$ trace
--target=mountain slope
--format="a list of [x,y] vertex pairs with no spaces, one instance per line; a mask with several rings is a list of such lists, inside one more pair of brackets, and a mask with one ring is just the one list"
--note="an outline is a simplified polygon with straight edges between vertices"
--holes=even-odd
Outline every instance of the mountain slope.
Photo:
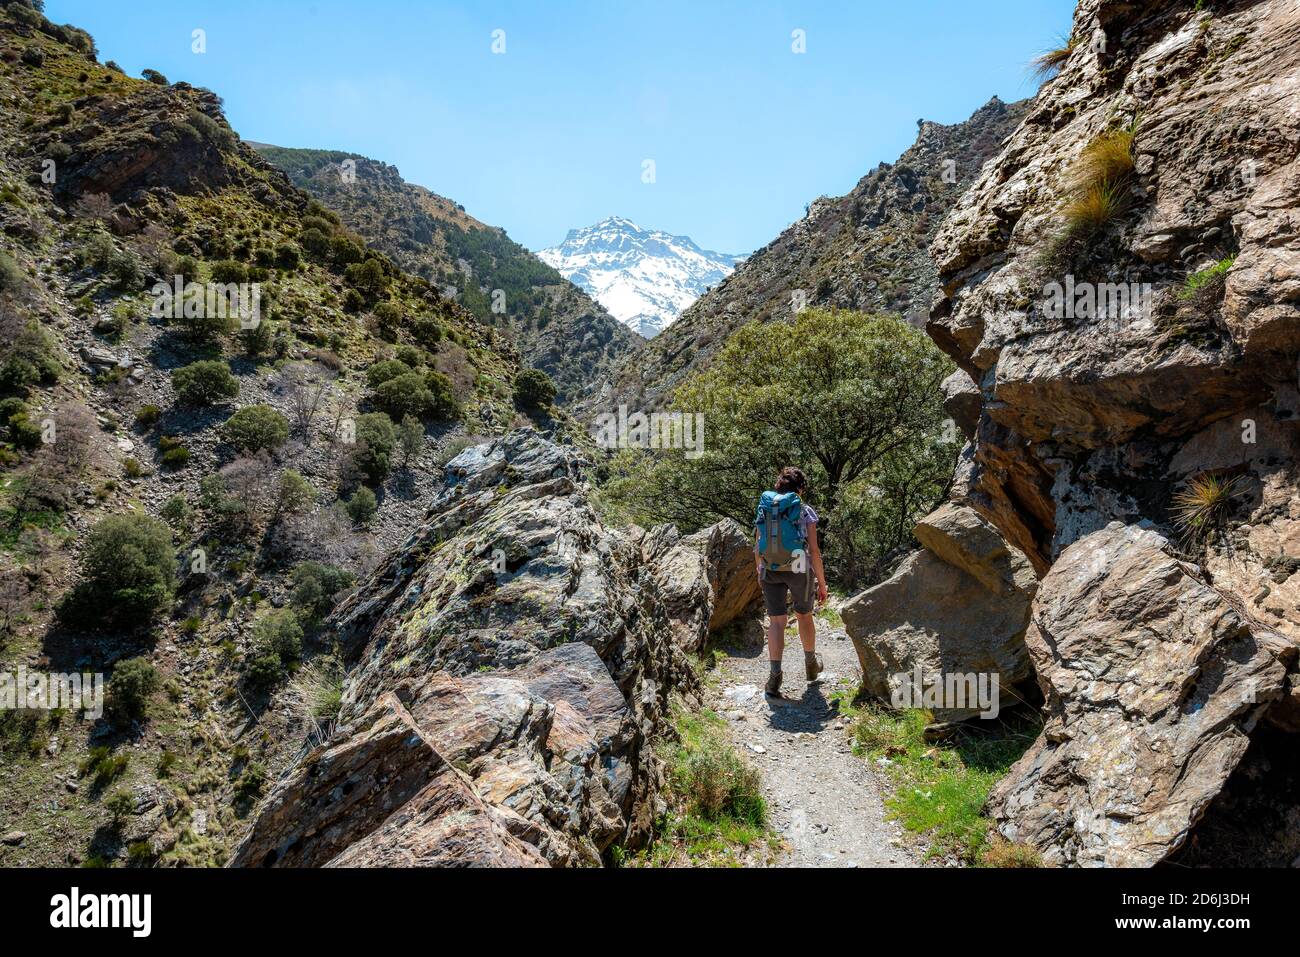
[[1007,104],[995,98],[965,122],[949,126],[922,121],[917,142],[892,165],[883,164],[862,179],[849,194],[836,199],[821,197],[810,205],[807,215],[741,264],[734,273],[696,303],[666,331],[626,359],[590,404],[604,409],[625,402],[642,409],[661,407],[676,384],[709,361],[731,332],[753,319],[766,320],[790,315],[793,297],[801,292],[806,305],[894,311],[909,315],[923,314],[939,285],[927,247],[945,214],[1025,115],[1027,103]]
[[[92,673],[107,677],[110,709],[101,719],[76,711],[0,710],[0,831],[23,835],[0,848],[0,865],[220,864],[257,796],[320,718],[292,706],[290,671],[328,681],[333,659],[313,620],[423,515],[444,460],[471,434],[498,434],[521,421],[510,396],[519,356],[495,331],[344,229],[333,215],[237,138],[215,94],[150,73],[138,80],[97,61],[92,38],[76,28],[56,26],[27,4],[0,3],[0,524],[0,673]],[[100,529],[147,529],[150,550],[110,539],[111,595],[77,619],[54,613],[66,595],[97,580],[85,562]],[[415,408],[399,448],[368,371],[405,367],[409,398],[434,385],[456,401]],[[262,315],[242,328],[211,306],[214,285],[258,288]],[[178,310],[160,309],[177,281],[208,289]],[[147,593],[149,616],[126,620],[122,605]],[[323,588],[306,608],[303,580]],[[383,339],[373,332],[376,313],[388,317]]]
[[703,250],[687,237],[642,228],[622,217],[611,217],[588,228],[571,230],[561,244],[538,252],[537,256],[591,295],[620,321],[647,338],[652,338],[677,319],[701,295],[729,275],[744,258]]
[[427,279],[480,319],[502,330],[513,340],[526,364],[545,370],[558,384],[561,401],[572,400],[640,341],[581,290],[508,237],[503,230],[483,224],[466,213],[463,207],[422,187],[403,180],[397,168],[356,154],[335,151],[293,149],[254,143],[263,156],[285,172],[293,182],[338,212],[345,223],[411,273]]

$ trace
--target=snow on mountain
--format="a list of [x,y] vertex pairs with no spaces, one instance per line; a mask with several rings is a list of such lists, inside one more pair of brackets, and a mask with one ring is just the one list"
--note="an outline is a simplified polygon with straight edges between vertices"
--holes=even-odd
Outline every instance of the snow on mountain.
[[700,249],[690,238],[642,228],[626,218],[614,216],[588,228],[571,230],[560,245],[539,251],[537,256],[592,296],[616,318],[646,338],[651,338],[671,323],[704,292],[728,276],[744,258]]

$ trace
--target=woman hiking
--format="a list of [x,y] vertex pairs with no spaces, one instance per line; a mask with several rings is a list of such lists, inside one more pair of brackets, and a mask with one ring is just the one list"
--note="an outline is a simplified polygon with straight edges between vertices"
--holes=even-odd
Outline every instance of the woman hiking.
[[827,585],[817,534],[818,515],[801,498],[807,491],[806,477],[800,468],[786,467],[779,473],[773,491],[764,492],[759,503],[755,520],[755,554],[758,575],[768,616],[768,653],[770,673],[765,688],[768,695],[778,695],[782,681],[782,666],[787,618],[787,596],[794,609],[804,654],[806,675],[809,682],[816,681],[822,670],[822,663],[815,650],[816,630],[813,616],[814,596],[819,605],[827,600]]

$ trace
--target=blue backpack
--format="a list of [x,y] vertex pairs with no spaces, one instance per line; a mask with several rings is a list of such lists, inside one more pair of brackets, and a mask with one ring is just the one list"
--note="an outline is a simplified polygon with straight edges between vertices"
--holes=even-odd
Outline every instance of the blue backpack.
[[761,496],[754,523],[758,531],[758,550],[766,568],[772,571],[806,571],[806,555],[807,541],[803,521],[803,503],[797,493],[778,493],[774,491],[767,491]]

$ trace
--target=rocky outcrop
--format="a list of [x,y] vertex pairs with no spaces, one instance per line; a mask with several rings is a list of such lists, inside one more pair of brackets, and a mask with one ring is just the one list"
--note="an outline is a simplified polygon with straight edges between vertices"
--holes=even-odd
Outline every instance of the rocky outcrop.
[[[603,528],[587,501],[580,462],[572,451],[523,431],[466,451],[447,465],[448,484],[421,527],[330,618],[350,666],[338,728],[331,739],[301,759],[268,795],[234,861],[235,865],[598,864],[611,844],[635,846],[649,835],[661,769],[649,745],[676,689],[691,695],[695,682],[684,653],[702,645],[714,604],[710,582],[728,580],[707,545],[729,534],[721,529],[678,542],[672,530],[624,534]],[[700,604],[693,616],[683,616],[683,595]]]
[[1257,720],[1282,692],[1285,669],[1277,656],[1287,642],[1246,619],[1228,598],[1203,582],[1198,569],[1170,556],[1168,542],[1155,532],[1116,523],[1073,544],[1042,582],[1026,640],[1046,699],[1046,725],[1040,738],[997,787],[988,802],[1004,838],[1039,848],[1046,863],[1088,866],[1147,866],[1161,861],[1180,846],[1242,758]]
[[738,522],[728,519],[685,538],[679,538],[674,527],[668,526],[647,537],[643,550],[644,558],[653,565],[665,603],[665,609],[681,647],[689,651],[699,651],[707,634],[726,627],[756,606],[760,597],[760,589],[756,573],[752,537]]
[[[1163,860],[1181,844],[1232,774],[1263,711],[1276,728],[1292,725],[1291,676],[1300,637],[1300,511],[1300,406],[1295,379],[1300,340],[1300,113],[1300,9],[1279,0],[1207,5],[1080,0],[1066,65],[1038,94],[1022,124],[943,224],[930,248],[941,280],[927,329],[979,390],[958,378],[944,390],[950,412],[970,437],[953,488],[954,498],[979,512],[1044,575],[1027,640],[1047,701],[1047,729],[991,802],[1006,837],[1036,845],[1054,863],[1146,865]],[[1215,505],[1218,535],[1184,535],[1176,522],[1174,494],[1205,474],[1233,480],[1230,497]],[[1115,202],[1091,220],[1071,203],[1103,181]]]
[[[1300,121],[1293,104],[1300,87],[1300,11],[1287,2],[1253,2],[1209,13],[1178,2],[1129,3],[1082,0],[1075,18],[1076,47],[1060,76],[1046,85],[1023,123],[940,229],[931,248],[943,285],[928,326],[935,339],[981,386],[984,407],[974,454],[982,470],[971,500],[1042,567],[1079,537],[1112,521],[1161,517],[1163,491],[1151,482],[1185,441],[1218,420],[1239,420],[1251,408],[1279,406],[1278,384],[1294,383],[1296,350],[1300,348],[1300,234],[1293,223],[1300,190]],[[1079,157],[1099,136],[1133,125],[1134,172],[1121,209],[1088,244],[1072,239],[1066,205],[1079,177]],[[1051,284],[1149,286],[1150,309],[1075,309],[1067,319],[1047,311]],[[1225,280],[1192,297],[1187,278],[1217,262],[1232,263]]]
[[[924,686],[937,676],[982,675],[988,683],[997,675],[1000,705],[1019,700],[1014,687],[1033,676],[1024,638],[1037,581],[1033,569],[1023,555],[1004,543],[993,527],[972,509],[949,503],[917,524],[916,535],[925,547],[909,556],[890,579],[851,599],[841,610],[846,629],[859,656],[865,690],[886,701],[910,701],[918,708],[922,702],[901,696],[915,686],[918,669]],[[976,717],[983,710],[975,701],[947,701],[931,709],[940,722]]]

